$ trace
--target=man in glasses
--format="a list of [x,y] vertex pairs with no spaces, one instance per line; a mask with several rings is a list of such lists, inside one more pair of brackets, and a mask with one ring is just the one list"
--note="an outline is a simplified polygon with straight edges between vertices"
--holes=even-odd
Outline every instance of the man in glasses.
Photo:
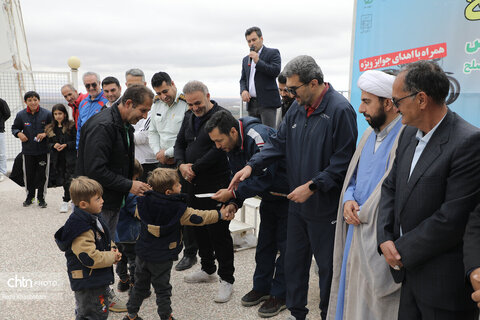
[[250,53],[242,59],[242,70],[240,82],[240,92],[243,101],[247,103],[247,108],[249,115],[261,119],[262,123],[271,127],[276,127],[276,110],[280,105],[280,99],[278,93],[278,88],[275,80],[281,69],[281,58],[278,49],[268,48],[263,45],[263,37],[260,28],[256,27],[251,27],[245,31],[245,37],[250,48]]
[[286,196],[290,200],[287,233],[287,246],[285,260],[286,287],[286,304],[291,313],[289,319],[304,320],[308,312],[307,301],[309,274],[313,254],[319,268],[320,306],[322,319],[326,319],[332,275],[332,259],[336,218],[339,196],[347,168],[356,145],[357,133],[356,114],[349,102],[328,83],[324,82],[323,72],[311,56],[298,56],[287,64],[283,72],[287,79],[287,87],[296,98],[281,124],[276,135],[272,136],[265,144],[261,152],[255,154],[243,169],[234,176],[229,188],[233,190],[237,184],[251,175],[261,173],[263,168],[284,157],[287,163],[287,176],[291,192]]
[[478,319],[478,310],[470,297],[470,290],[467,285],[462,257],[463,237],[469,214],[478,203],[480,190],[480,130],[468,123],[449,109],[445,103],[450,84],[445,72],[433,61],[419,61],[406,66],[399,74],[393,84],[392,100],[402,115],[402,123],[407,125],[398,143],[397,155],[391,171],[382,186],[377,226],[377,237],[379,248],[389,266],[395,281],[402,284],[398,319]]
[[78,149],[82,125],[92,116],[97,113],[101,111],[102,107],[108,103],[108,99],[106,98],[100,85],[100,77],[97,73],[93,72],[86,72],[82,77],[84,85],[87,91],[88,95],[85,99],[80,102],[79,107],[79,114],[77,122],[77,134],[76,145],[77,149]]
[[[175,83],[166,72],[156,72],[151,79],[151,84],[156,94],[157,99],[152,107],[151,114],[151,119],[148,131],[149,144],[159,163],[159,167],[172,168],[177,168],[174,157],[174,147],[185,113],[188,109],[183,93],[177,90]],[[184,249],[182,258],[174,268],[178,271],[182,271],[191,268],[197,261],[197,254],[198,248],[196,242],[193,228],[197,227],[184,226],[183,233],[184,239]]]
[[[359,77],[357,84],[361,91],[361,102],[358,109],[370,126],[363,135],[350,162],[341,194],[337,216],[333,265],[333,278],[327,319],[362,319],[379,320],[388,319],[398,312],[400,293],[400,285],[395,283],[391,277],[388,266],[377,252],[376,233],[376,221],[380,196],[380,187],[386,175],[392,167],[398,138],[402,129],[401,117],[392,103],[392,87],[395,76],[376,70],[368,70]],[[369,285],[365,285],[365,281],[369,281]]]

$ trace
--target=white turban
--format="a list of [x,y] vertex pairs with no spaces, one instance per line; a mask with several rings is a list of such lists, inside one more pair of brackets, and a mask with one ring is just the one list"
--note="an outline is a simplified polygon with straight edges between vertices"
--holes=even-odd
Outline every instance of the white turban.
[[384,72],[376,70],[366,70],[359,78],[357,84],[360,89],[367,92],[382,98],[392,98],[392,89],[393,83],[396,77],[388,74]]

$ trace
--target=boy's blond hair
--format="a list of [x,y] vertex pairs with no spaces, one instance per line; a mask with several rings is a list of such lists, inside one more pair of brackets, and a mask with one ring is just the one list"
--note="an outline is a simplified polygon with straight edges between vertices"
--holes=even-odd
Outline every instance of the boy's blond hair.
[[150,172],[148,177],[147,182],[153,189],[155,191],[164,194],[168,189],[172,189],[175,184],[179,181],[179,177],[177,171],[178,170],[166,168],[158,168]]
[[69,190],[71,199],[75,206],[79,206],[80,201],[84,201],[89,202],[92,197],[103,194],[103,189],[101,185],[96,181],[85,176],[80,176],[72,180]]
[[140,162],[136,159],[134,160],[133,175],[136,176],[141,177],[143,175],[144,171],[142,166]]

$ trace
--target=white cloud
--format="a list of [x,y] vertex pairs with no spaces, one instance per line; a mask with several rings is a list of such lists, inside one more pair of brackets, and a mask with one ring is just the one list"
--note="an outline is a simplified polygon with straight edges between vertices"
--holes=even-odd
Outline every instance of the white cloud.
[[38,71],[53,70],[67,70],[66,60],[72,55],[78,56],[82,63],[80,74],[90,70],[99,72],[101,76],[114,75],[124,82],[124,71],[132,67],[139,67],[145,71],[148,83],[153,73],[163,70],[170,73],[176,84],[182,84],[194,78],[206,82],[213,96],[238,97],[242,57],[249,52],[244,36],[245,29],[256,24],[263,30],[265,46],[279,48],[282,56],[282,67],[292,58],[300,54],[308,54],[315,58],[324,71],[326,80],[331,81],[337,89],[348,89],[350,47],[353,9],[353,0],[323,1],[319,0],[275,1],[196,1],[192,0],[162,1],[139,0],[135,1],[63,1],[55,0],[45,1],[25,0],[21,2],[25,28],[33,69]]

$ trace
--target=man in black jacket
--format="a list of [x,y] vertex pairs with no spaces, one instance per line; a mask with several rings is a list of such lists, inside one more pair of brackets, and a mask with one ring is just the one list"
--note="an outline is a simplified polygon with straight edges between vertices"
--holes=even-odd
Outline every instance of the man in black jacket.
[[[198,198],[197,194],[215,192],[220,188],[226,188],[229,182],[230,170],[225,153],[221,150],[216,148],[214,143],[204,129],[206,123],[214,113],[224,109],[215,102],[210,100],[210,95],[206,86],[201,81],[189,81],[183,89],[186,101],[191,110],[185,114],[174,148],[174,157],[184,180],[182,192],[187,193],[189,197],[187,204],[196,209],[215,209],[218,203],[210,198]],[[208,282],[216,281],[215,270],[216,272],[215,257],[219,263],[218,273],[220,280],[218,294],[214,300],[219,303],[227,302],[231,298],[232,291],[234,266],[233,261],[233,242],[230,234],[228,221],[220,221],[211,225],[195,228],[195,233],[201,259],[201,269],[185,276],[184,280],[189,283]]]
[[276,82],[276,78],[279,74],[281,69],[281,57],[278,49],[268,48],[263,45],[263,37],[260,28],[256,27],[251,27],[245,31],[245,37],[250,50],[249,55],[245,56],[242,61],[242,70],[240,82],[240,92],[243,101],[247,103],[247,108],[249,116],[257,117],[266,125],[272,127],[276,127],[276,110],[280,105],[280,99]]
[[[143,85],[134,85],[126,90],[120,101],[115,103],[109,108],[93,116],[83,125],[79,143],[76,173],[94,179],[102,185],[104,202],[101,216],[107,223],[110,233],[110,238],[114,240],[119,216],[119,210],[129,192],[141,196],[146,191],[152,189],[146,184],[137,180],[132,181],[134,161],[134,137],[132,124],[137,123],[141,118],[146,118],[153,101],[153,93]],[[119,300],[111,289],[111,299],[112,303],[109,307],[109,311],[120,312],[127,311],[125,302]]]
[[11,114],[8,104],[2,99],[0,99],[0,182],[4,180],[4,176],[7,172],[6,156],[5,133],[5,121],[10,118]]

